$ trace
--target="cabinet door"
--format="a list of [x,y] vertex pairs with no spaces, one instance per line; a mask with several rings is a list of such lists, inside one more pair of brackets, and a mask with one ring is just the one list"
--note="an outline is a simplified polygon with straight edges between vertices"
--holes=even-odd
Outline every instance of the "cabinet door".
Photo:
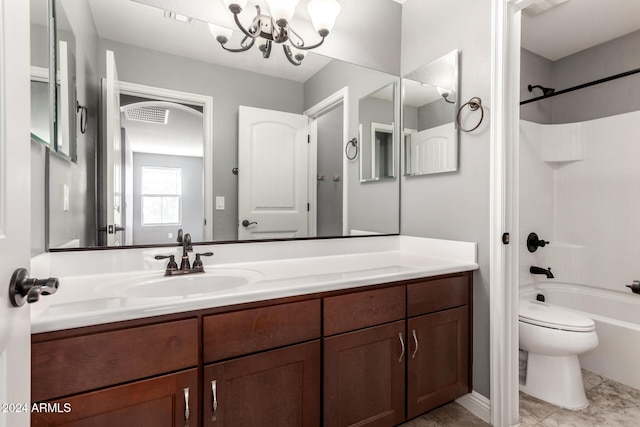
[[205,366],[204,371],[204,426],[267,427],[277,426],[281,427],[296,426],[313,427],[320,426],[320,361],[321,355],[320,340],[310,342]]
[[470,371],[469,364],[470,359],[469,350],[470,346],[469,337],[469,311],[468,306],[464,306],[414,318],[408,320],[407,338],[408,342],[407,403],[408,418],[412,418],[459,397],[471,391]]
[[324,339],[324,426],[394,426],[404,421],[405,383],[405,320],[339,335]]
[[139,427],[198,427],[200,424],[197,383],[198,379],[197,369],[181,372],[74,396],[36,405],[41,412],[32,412],[32,427],[46,426],[91,427],[134,426]]

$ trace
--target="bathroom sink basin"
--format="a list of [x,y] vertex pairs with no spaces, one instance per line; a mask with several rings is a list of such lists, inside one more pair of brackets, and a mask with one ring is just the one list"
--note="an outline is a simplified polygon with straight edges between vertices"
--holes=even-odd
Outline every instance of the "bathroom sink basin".
[[185,298],[201,296],[208,294],[234,290],[251,283],[261,278],[262,274],[253,270],[231,269],[210,270],[211,271],[180,276],[165,276],[143,279],[122,287],[116,291],[117,296],[127,298],[172,298],[176,297]]

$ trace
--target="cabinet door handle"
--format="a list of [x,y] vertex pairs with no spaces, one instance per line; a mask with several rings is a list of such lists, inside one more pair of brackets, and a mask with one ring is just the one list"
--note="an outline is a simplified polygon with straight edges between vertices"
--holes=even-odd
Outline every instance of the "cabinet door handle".
[[412,358],[415,358],[417,352],[419,347],[418,342],[418,341],[415,329],[413,329],[412,332],[413,337],[415,344],[415,349],[412,353]]
[[405,353],[405,346],[404,341],[402,335],[402,333],[399,333],[399,338],[401,346],[401,353],[398,359],[398,362],[401,362]]
[[190,419],[189,400],[189,388],[183,388],[185,403],[185,411],[184,415],[185,419],[184,425],[185,427],[189,427]]
[[211,380],[212,400],[212,410],[211,421],[216,421],[217,417],[217,409],[218,405],[217,398],[217,380],[213,380],[212,382]]

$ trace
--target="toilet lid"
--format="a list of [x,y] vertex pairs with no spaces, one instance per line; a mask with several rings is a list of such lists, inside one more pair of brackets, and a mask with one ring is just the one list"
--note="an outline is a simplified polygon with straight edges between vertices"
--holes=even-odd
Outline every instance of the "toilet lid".
[[595,329],[595,324],[593,320],[586,316],[560,307],[537,301],[532,301],[520,300],[519,320],[531,324],[555,329],[580,332],[587,332]]

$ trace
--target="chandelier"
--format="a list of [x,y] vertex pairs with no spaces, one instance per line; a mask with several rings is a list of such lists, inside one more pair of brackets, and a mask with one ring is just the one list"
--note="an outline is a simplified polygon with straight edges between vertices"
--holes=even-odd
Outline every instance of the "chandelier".
[[308,45],[291,27],[290,22],[299,0],[266,0],[270,15],[263,14],[260,5],[255,5],[257,12],[251,24],[246,28],[240,23],[239,15],[249,0],[222,0],[225,5],[233,13],[235,23],[244,36],[238,48],[231,48],[226,46],[234,30],[210,24],[209,29],[224,50],[231,52],[244,52],[252,48],[256,43],[264,58],[269,58],[274,43],[282,45],[286,57],[292,64],[297,66],[301,64],[307,51],[319,47],[332,29],[341,8],[337,0],[310,0],[307,5],[307,10],[311,18],[314,29],[321,38],[316,44]]

